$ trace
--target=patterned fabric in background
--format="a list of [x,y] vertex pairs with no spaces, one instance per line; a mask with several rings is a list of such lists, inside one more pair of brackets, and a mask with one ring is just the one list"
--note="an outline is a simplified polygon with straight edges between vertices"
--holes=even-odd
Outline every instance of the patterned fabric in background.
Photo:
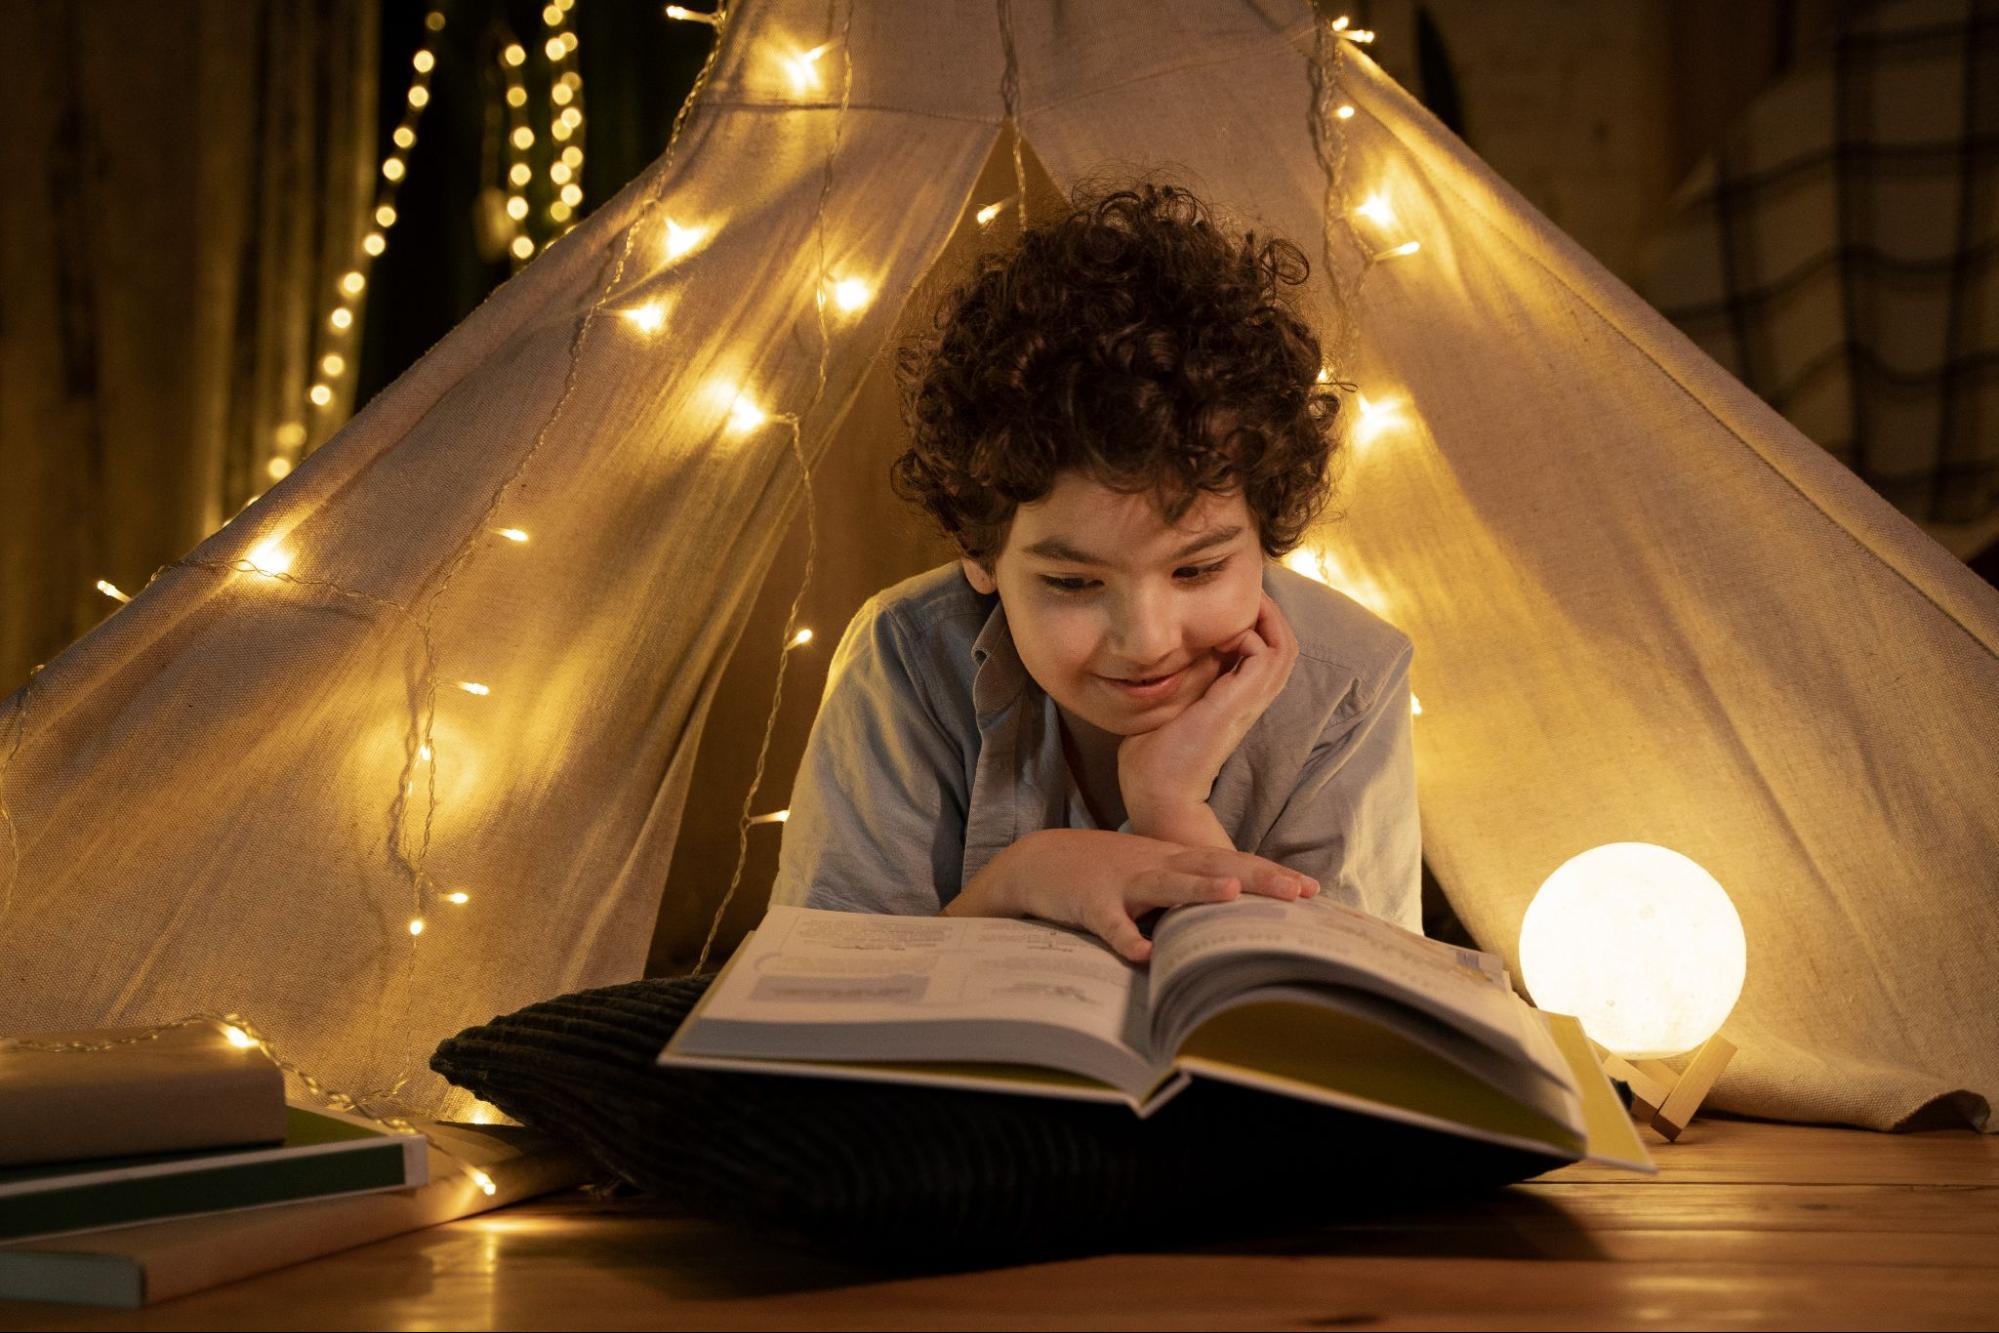
[[1671,215],[1646,258],[1640,285],[1648,299],[1699,345],[1903,512],[1966,557],[1999,528],[1999,142],[1999,0],[1908,0],[1853,8],[1831,34],[1753,103],[1676,194]]

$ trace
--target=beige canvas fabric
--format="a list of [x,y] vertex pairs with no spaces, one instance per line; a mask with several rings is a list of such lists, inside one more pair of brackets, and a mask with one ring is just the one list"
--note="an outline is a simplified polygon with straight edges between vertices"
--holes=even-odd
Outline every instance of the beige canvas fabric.
[[[879,360],[914,290],[984,198],[973,188],[1004,137],[1002,28],[990,8],[914,3],[745,5],[670,155],[503,289],[297,472],[0,708],[0,782],[20,862],[0,940],[0,1029],[101,1025],[232,1006],[332,1084],[365,1091],[395,1084],[418,1110],[462,1107],[421,1065],[440,1036],[541,996],[639,973],[711,702],[800,497],[799,454],[851,494],[888,445],[851,448],[854,401],[884,423]],[[1749,935],[1749,981],[1725,1032],[1740,1048],[1711,1104],[1757,1114],[1891,1127],[1940,1098],[1980,1120],[1999,1082],[1999,1017],[1982,962],[1995,947],[1993,738],[1999,734],[1999,597],[1746,391],[1530,209],[1356,52],[1341,66],[1347,202],[1385,191],[1395,218],[1334,231],[1334,258],[1351,280],[1366,249],[1418,238],[1420,253],[1373,264],[1358,292],[1359,361],[1343,370],[1401,415],[1356,453],[1339,520],[1314,535],[1313,564],[1414,637],[1419,779],[1427,855],[1479,943],[1517,961],[1517,928],[1535,886],[1569,855],[1605,841],[1654,840],[1694,856],[1731,889]],[[1313,20],[1288,4],[1013,4],[1020,125],[1058,187],[1111,167],[1167,168],[1250,223],[1295,237],[1317,258],[1327,182],[1311,140]],[[814,303],[821,275],[866,280],[877,297],[854,317]],[[870,543],[847,513],[821,505],[822,562]],[[795,92],[782,58],[826,43],[819,92]],[[274,541],[292,557],[287,580],[229,567]],[[772,419],[732,430],[726,379]],[[666,909],[701,929],[722,884]],[[754,755],[761,727],[734,725],[707,744]],[[670,259],[668,219],[707,237]],[[664,317],[655,333],[620,315],[652,303]],[[742,652],[776,657],[764,620]],[[771,753],[796,753],[796,709]],[[913,573],[935,557],[895,538]]]

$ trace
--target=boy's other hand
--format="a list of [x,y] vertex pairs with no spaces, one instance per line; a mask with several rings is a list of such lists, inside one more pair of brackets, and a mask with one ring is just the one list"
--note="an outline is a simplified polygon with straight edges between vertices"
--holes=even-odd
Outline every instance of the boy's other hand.
[[1254,854],[1216,848],[1190,848],[1146,837],[1101,830],[1044,829],[1024,836],[994,858],[943,911],[946,916],[1031,916],[1092,931],[1125,959],[1138,964],[1150,958],[1152,943],[1142,935],[1135,919],[1154,910],[1189,903],[1233,900],[1245,891],[1288,901],[1318,893],[1317,882]]
[[1120,744],[1118,755],[1121,794],[1135,826],[1156,812],[1206,802],[1220,768],[1286,685],[1299,652],[1295,635],[1275,601],[1264,591],[1255,624],[1233,640],[1218,646],[1218,653],[1235,659],[1192,704],[1156,730],[1127,737]]

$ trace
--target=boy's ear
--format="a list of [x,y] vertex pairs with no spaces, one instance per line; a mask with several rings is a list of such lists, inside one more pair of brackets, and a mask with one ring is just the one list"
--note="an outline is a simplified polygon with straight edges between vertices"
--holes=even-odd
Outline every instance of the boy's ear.
[[989,595],[996,592],[997,586],[995,578],[977,562],[969,557],[961,557],[961,563],[966,579],[977,592],[983,595]]

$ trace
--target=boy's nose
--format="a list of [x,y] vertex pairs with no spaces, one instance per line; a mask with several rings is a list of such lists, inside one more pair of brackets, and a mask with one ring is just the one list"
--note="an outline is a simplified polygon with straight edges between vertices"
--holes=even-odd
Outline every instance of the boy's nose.
[[1142,676],[1152,668],[1170,668],[1178,665],[1175,655],[1179,641],[1179,626],[1154,600],[1140,596],[1129,600],[1113,614],[1107,637],[1107,647],[1119,674],[1131,677]]

